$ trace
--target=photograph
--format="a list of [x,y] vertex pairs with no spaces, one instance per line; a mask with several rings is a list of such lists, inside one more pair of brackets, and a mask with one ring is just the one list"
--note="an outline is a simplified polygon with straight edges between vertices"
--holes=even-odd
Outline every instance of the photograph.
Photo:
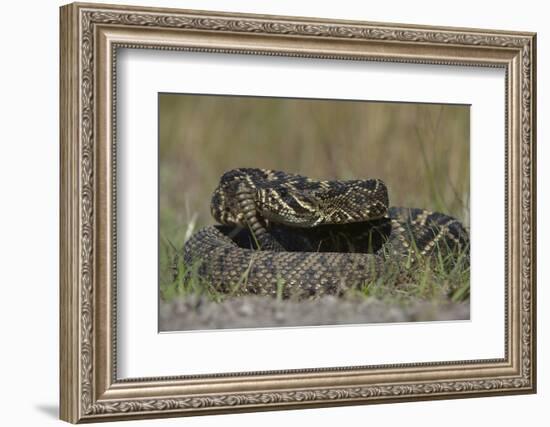
[[173,331],[461,320],[470,319],[470,105],[388,102],[373,100],[319,99],[176,93],[158,93],[159,217],[159,332]]

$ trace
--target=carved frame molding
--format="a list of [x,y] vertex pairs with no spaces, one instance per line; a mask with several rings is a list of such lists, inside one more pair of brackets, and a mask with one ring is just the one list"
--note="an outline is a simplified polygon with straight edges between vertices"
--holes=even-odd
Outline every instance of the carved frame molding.
[[[536,196],[535,165],[535,34],[495,31],[281,17],[85,4],[73,4],[61,7],[61,82],[60,89],[61,181],[61,375],[61,419],[74,422],[292,408],[534,392],[536,383],[535,298]],[[495,67],[505,67],[507,77],[506,164],[506,338],[504,359],[416,364],[213,375],[121,381],[116,378],[116,202],[116,157],[114,137],[116,126],[116,50],[121,47],[324,58]]]

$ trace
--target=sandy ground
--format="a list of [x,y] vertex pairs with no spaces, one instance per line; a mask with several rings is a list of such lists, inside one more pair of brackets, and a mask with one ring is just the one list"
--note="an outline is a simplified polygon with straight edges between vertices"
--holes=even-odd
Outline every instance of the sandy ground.
[[221,303],[213,302],[203,298],[193,296],[183,299],[178,299],[168,303],[160,303],[159,330],[164,331],[272,327],[347,324],[382,323],[426,321],[466,320],[470,318],[469,302],[456,304],[450,303],[436,304],[423,301],[417,301],[404,305],[388,304],[374,298],[345,300],[334,297],[325,297],[310,301],[277,300],[269,297],[248,296],[228,299]]

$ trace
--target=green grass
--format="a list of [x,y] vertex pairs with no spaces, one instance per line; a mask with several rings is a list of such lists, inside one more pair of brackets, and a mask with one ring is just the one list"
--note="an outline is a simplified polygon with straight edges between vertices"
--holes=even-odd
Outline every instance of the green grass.
[[[412,300],[427,300],[462,302],[469,298],[470,277],[469,258],[469,253],[465,250],[456,254],[445,256],[438,256],[437,252],[432,257],[425,257],[417,254],[412,255],[413,260],[410,264],[405,263],[400,267],[390,262],[385,270],[375,279],[362,285],[359,289],[359,293],[366,297],[373,297],[390,302],[406,302]],[[402,276],[403,271],[407,271],[406,278]]]

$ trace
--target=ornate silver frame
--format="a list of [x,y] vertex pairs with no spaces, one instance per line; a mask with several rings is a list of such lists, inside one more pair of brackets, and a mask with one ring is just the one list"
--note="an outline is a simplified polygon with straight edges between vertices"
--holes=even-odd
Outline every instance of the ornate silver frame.
[[[251,15],[90,4],[73,4],[61,7],[61,32],[60,133],[61,137],[60,348],[61,419],[76,422],[205,414],[481,396],[536,392],[535,289],[536,266],[535,103],[535,34],[512,32]],[[501,67],[506,71],[506,207],[506,322],[505,357],[501,359],[360,367],[223,374],[187,377],[117,380],[115,327],[116,305],[116,234],[114,230],[116,215],[114,178],[116,162],[114,155],[116,52],[118,47],[165,49],[248,54]]]

